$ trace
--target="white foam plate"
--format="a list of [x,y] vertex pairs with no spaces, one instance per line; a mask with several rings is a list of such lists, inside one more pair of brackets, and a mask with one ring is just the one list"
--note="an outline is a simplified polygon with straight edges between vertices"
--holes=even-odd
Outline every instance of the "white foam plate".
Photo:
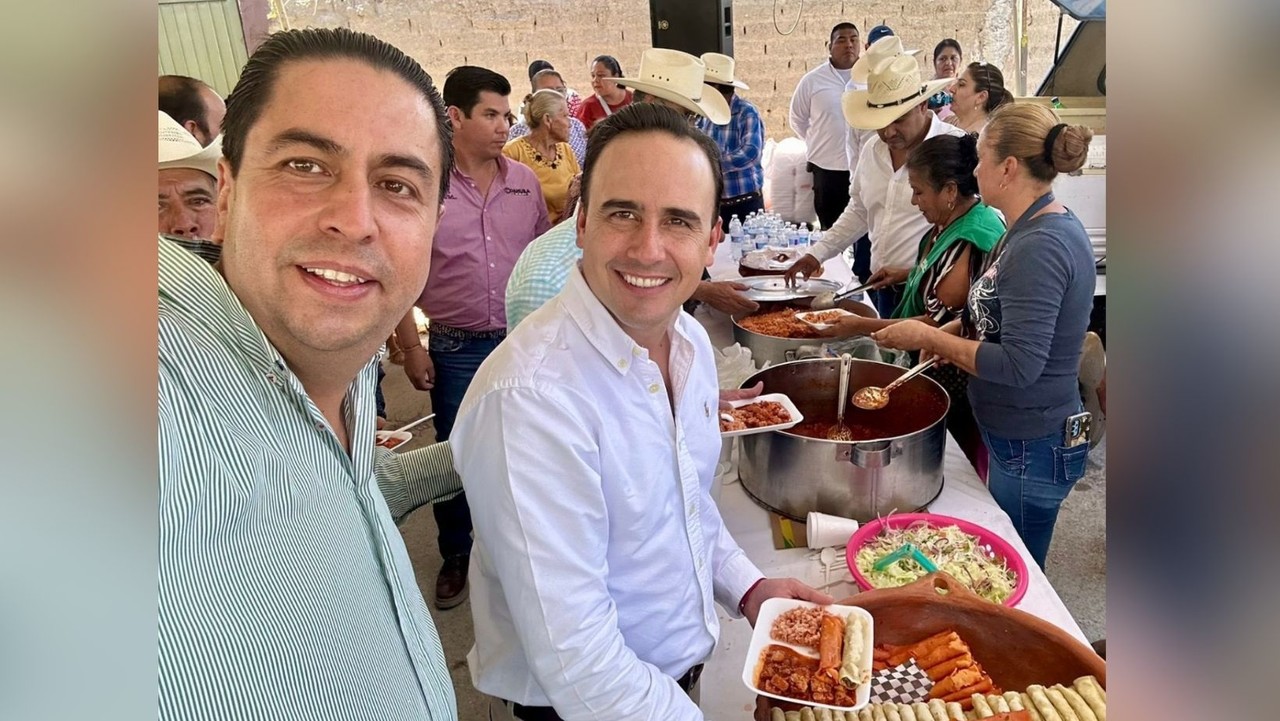
[[839,317],[852,316],[857,315],[849,311],[841,308],[832,308],[827,310],[799,312],[795,314],[796,318],[813,328],[820,331],[832,327],[833,323],[816,322],[812,319],[820,315],[834,313]]
[[838,615],[857,614],[866,620],[868,632],[864,638],[866,663],[871,664],[873,649],[874,623],[870,613],[859,607],[834,604],[826,607],[810,602],[792,599],[772,598],[763,602],[759,613],[745,661],[742,679],[747,688],[761,695],[788,702],[843,711],[856,711],[867,705],[870,699],[870,680],[860,685],[855,693],[855,705],[846,707],[799,700],[766,692],[757,686],[756,671],[761,654],[767,646],[775,644],[790,648],[803,655],[813,658],[819,657],[816,649],[784,643],[770,638],[770,631],[775,619],[783,613],[794,608],[823,608],[829,612]]
[[[389,450],[397,450],[403,447],[405,443],[412,439],[413,434],[407,431],[376,431],[375,438],[376,442],[385,442],[389,439],[398,439],[399,442],[391,446]],[[379,447],[388,447],[386,444]]]
[[780,403],[792,418],[788,422],[755,428],[750,428],[732,431],[722,431],[722,437],[727,438],[756,433],[788,429],[802,422],[804,417],[788,396],[780,393],[763,394],[755,398],[729,402],[734,409],[762,401],[772,401]]

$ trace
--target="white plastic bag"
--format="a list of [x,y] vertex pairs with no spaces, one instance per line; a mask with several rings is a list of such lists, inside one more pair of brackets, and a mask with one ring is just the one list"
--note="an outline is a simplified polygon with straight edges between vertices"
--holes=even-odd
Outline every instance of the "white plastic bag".
[[[715,350],[715,358],[719,387],[723,389],[739,389],[745,380],[764,368],[757,368],[750,349],[744,347],[739,343],[735,343],[731,346]],[[765,367],[769,366],[766,361]]]

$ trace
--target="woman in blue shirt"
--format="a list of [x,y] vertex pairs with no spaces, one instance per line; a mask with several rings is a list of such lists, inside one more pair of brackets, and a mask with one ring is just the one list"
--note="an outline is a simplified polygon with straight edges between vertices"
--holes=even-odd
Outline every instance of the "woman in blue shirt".
[[989,487],[998,504],[1008,513],[1036,562],[1043,568],[1059,507],[1076,481],[1083,475],[1089,447],[1087,437],[1079,437],[1069,419],[1082,411],[1078,382],[1079,359],[1092,305],[1095,273],[1091,244],[1079,218],[1055,200],[1050,186],[1058,174],[1082,168],[1093,133],[1087,127],[1062,124],[1051,109],[1026,102],[1000,108],[980,135],[976,175],[983,200],[1013,221],[986,269],[971,288],[963,317],[938,329],[917,321],[904,321],[872,334],[885,347],[922,351],[922,356],[938,355],[970,374],[968,397],[990,454]]

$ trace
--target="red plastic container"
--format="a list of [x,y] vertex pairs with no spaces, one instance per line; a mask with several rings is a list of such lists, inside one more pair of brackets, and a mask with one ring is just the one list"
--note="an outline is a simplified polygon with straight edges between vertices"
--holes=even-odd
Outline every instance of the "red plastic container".
[[1009,543],[990,530],[965,520],[937,514],[923,513],[905,513],[879,518],[862,525],[851,538],[846,548],[846,563],[857,585],[864,591],[874,588],[869,581],[858,569],[855,562],[856,554],[861,547],[879,535],[884,528],[902,528],[923,522],[935,527],[956,526],[962,531],[976,537],[998,557],[1004,559],[1008,567],[1017,575],[1018,581],[1013,593],[1002,604],[1013,608],[1024,596],[1028,586],[1027,567],[1023,559]]

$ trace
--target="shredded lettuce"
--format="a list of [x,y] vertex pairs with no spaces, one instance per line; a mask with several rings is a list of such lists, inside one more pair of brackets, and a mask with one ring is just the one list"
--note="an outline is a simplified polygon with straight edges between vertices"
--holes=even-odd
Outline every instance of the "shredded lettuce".
[[907,527],[885,529],[881,534],[864,545],[855,556],[856,567],[874,588],[900,587],[927,574],[926,570],[911,557],[902,557],[879,572],[873,567],[881,559],[909,543],[914,545],[941,570],[956,578],[981,597],[994,603],[1001,603],[1011,596],[1018,583],[1017,575],[988,546],[984,546],[977,537],[966,533],[955,526],[934,527],[922,522]]

